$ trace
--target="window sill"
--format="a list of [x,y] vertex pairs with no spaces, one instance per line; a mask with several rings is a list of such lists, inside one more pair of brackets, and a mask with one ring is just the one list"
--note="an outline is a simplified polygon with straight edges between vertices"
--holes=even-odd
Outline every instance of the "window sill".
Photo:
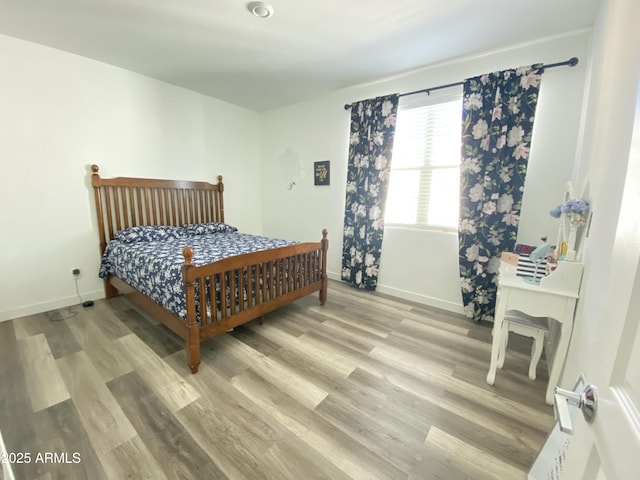
[[457,234],[457,228],[454,227],[427,225],[405,224],[391,223],[385,223],[385,229],[405,230],[418,231],[423,231],[443,233],[452,234]]

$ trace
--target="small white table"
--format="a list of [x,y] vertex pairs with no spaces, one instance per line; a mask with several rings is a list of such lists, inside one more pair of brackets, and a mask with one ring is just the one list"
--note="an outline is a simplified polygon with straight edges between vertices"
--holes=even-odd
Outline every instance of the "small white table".
[[557,383],[565,361],[573,326],[575,307],[579,295],[579,291],[584,264],[576,262],[559,262],[557,268],[537,284],[529,283],[522,277],[516,276],[516,266],[501,261],[496,308],[494,319],[493,335],[490,366],[487,378],[487,384],[494,385],[503,335],[503,319],[507,310],[518,310],[534,317],[549,317],[558,323],[550,322],[548,339],[546,347],[547,363],[550,370],[546,398],[547,404],[553,404],[553,390]]

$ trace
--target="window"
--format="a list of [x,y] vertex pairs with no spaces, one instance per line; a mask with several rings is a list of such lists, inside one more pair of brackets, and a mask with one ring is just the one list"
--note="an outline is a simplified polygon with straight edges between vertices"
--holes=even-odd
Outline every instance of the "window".
[[462,95],[458,93],[453,95],[449,94],[435,97],[430,96],[425,100],[400,102],[398,110],[392,162],[385,214],[385,223],[457,229],[459,202],[459,170],[461,143]]

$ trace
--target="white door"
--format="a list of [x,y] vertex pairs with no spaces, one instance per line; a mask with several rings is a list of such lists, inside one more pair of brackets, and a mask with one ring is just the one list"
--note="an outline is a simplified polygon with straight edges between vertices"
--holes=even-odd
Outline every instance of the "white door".
[[587,382],[597,387],[598,398],[596,416],[592,424],[588,425],[579,412],[576,418],[575,431],[570,441],[562,478],[570,480],[588,480],[592,479],[623,480],[640,478],[640,91],[636,106],[636,116],[623,196],[611,260],[611,277],[601,283],[606,292],[601,303],[599,326],[592,339],[589,351],[590,363],[584,366]]

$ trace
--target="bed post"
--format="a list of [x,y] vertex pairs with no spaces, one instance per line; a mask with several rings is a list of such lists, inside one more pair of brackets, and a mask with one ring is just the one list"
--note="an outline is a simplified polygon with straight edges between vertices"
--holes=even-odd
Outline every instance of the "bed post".
[[219,208],[219,221],[224,224],[224,205],[223,196],[224,188],[223,179],[222,175],[218,175],[218,187],[220,203]]
[[327,259],[328,243],[327,235],[328,233],[326,229],[322,229],[322,235],[323,237],[321,241],[322,257],[322,268],[321,272],[322,278],[322,284],[319,295],[321,305],[324,305],[326,303],[327,295],[328,280],[326,270]]
[[197,322],[196,313],[195,290],[194,282],[187,277],[190,277],[189,272],[194,267],[192,263],[193,253],[193,249],[188,246],[183,249],[183,254],[185,261],[183,268],[183,279],[185,287],[187,316],[186,321],[187,330],[186,341],[186,349],[187,363],[190,369],[193,374],[197,373],[201,361],[200,354],[200,328]]
[[[104,220],[104,211],[102,202],[101,187],[101,179],[99,173],[99,166],[95,164],[91,164],[92,176],[91,180],[94,192],[100,243],[100,255],[103,255],[107,244]],[[116,288],[112,286],[108,276],[104,280],[105,298],[114,298],[118,293]]]

